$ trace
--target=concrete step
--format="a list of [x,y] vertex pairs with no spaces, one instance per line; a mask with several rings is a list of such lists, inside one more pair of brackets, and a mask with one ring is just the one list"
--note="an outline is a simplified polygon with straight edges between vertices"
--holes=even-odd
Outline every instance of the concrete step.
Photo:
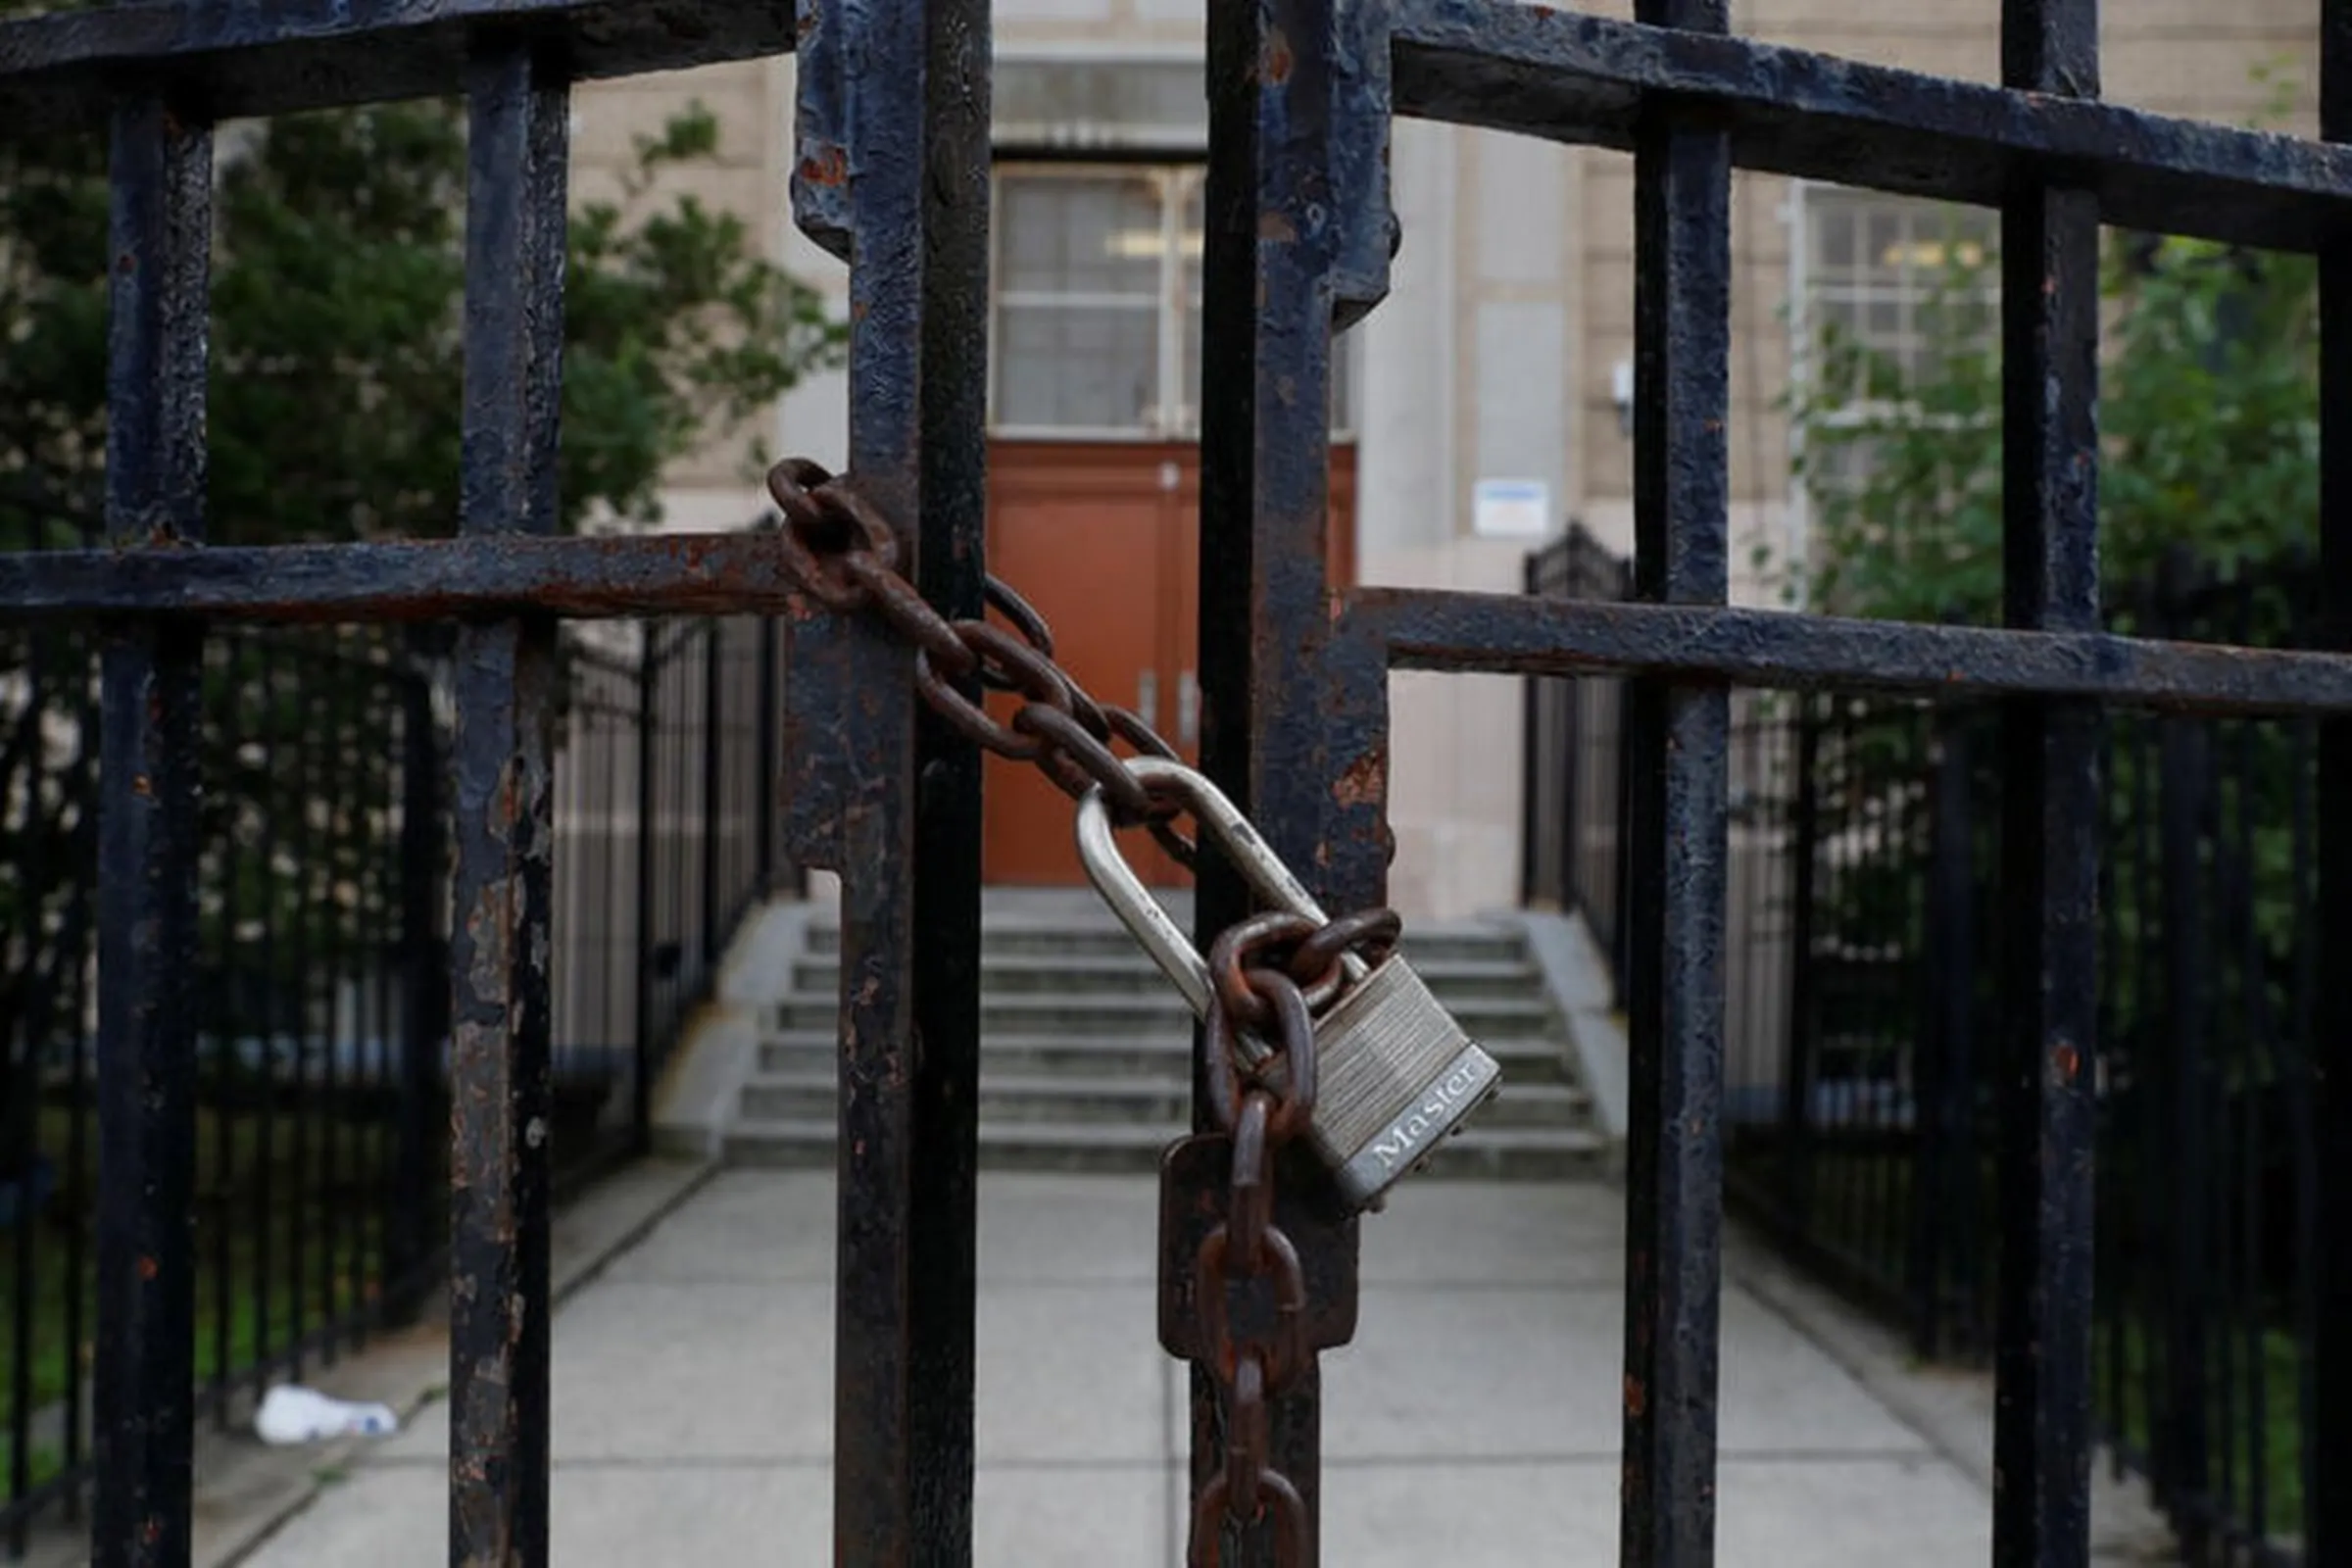
[[[1071,996],[1141,994],[1159,995],[1170,985],[1154,963],[1131,944],[1127,955],[997,954],[982,958],[983,992],[993,996],[1046,994]],[[1442,1001],[1540,997],[1542,973],[1525,958],[1442,958],[1425,961],[1413,959],[1416,972]],[[829,996],[837,994],[839,983],[838,956],[802,957],[794,966],[793,990],[801,995]]]
[[[1141,952],[1130,933],[1106,915],[1099,922],[990,922],[984,926],[982,944],[983,960],[997,956],[1098,957],[1141,957]],[[1408,928],[1400,947],[1416,965],[1456,960],[1524,961],[1524,938],[1515,930],[1467,927]],[[829,956],[839,953],[839,926],[828,921],[809,925],[807,932],[807,954],[811,956]],[[1180,922],[1190,931],[1190,919]]]
[[[1110,1035],[994,1033],[984,1036],[982,1051],[986,1070],[1021,1079],[1067,1073],[1086,1078],[1139,1075],[1182,1082],[1189,1071],[1193,1045],[1190,1036],[1156,1028]],[[771,1033],[760,1042],[759,1075],[833,1074],[839,1054],[838,1036],[829,1028]],[[1522,1036],[1480,1039],[1480,1044],[1497,1060],[1508,1086],[1519,1083],[1558,1083],[1568,1081],[1562,1047],[1550,1038]]]
[[[980,1092],[980,1115],[984,1124],[1106,1123],[1175,1124],[1189,1119],[1190,1088],[1180,1056],[1168,1063],[1174,1070],[1164,1074],[1118,1073],[1091,1076],[1074,1073],[1027,1075],[984,1070]],[[1474,1117],[1474,1128],[1572,1128],[1582,1126],[1591,1109],[1590,1096],[1573,1084],[1521,1077],[1505,1081],[1501,1093]],[[798,1070],[755,1076],[744,1087],[740,1112],[747,1121],[829,1122],[836,1114],[837,1077],[830,1071]]]
[[[980,1163],[985,1170],[1150,1171],[1155,1169],[1166,1147],[1188,1131],[1183,1123],[1039,1123],[992,1122],[984,1118],[978,1130]],[[1432,1156],[1423,1178],[1536,1179],[1589,1175],[1598,1169],[1607,1149],[1604,1138],[1584,1129],[1488,1129],[1476,1127],[1445,1142]],[[829,1166],[835,1159],[835,1123],[829,1119],[739,1122],[726,1139],[726,1158],[745,1165]]]
[[[1130,995],[1111,993],[1072,995],[983,993],[980,1017],[985,1036],[1058,1033],[1112,1036],[1173,1031],[1188,1026],[1192,1015],[1171,987],[1158,992]],[[1545,997],[1472,997],[1445,1002],[1461,1027],[1475,1038],[1539,1035],[1558,1026],[1555,1011]],[[837,1024],[839,1003],[830,991],[789,995],[771,1013],[770,1026],[781,1031],[832,1030]]]

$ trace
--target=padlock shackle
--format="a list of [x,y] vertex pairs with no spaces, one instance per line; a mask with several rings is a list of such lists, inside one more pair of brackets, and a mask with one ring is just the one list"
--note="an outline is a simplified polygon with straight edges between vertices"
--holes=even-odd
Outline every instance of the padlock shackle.
[[[1209,968],[1190,938],[1137,875],[1117,844],[1104,790],[1098,783],[1078,803],[1075,832],[1080,859],[1099,894],[1172,983],[1198,1017],[1205,1017],[1213,1000]],[[1176,795],[1199,824],[1198,842],[1214,842],[1258,895],[1272,906],[1323,924],[1328,916],[1244,815],[1204,774],[1176,760],[1148,757],[1122,759],[1123,765],[1148,788]],[[1361,961],[1350,956],[1349,974],[1360,973]]]

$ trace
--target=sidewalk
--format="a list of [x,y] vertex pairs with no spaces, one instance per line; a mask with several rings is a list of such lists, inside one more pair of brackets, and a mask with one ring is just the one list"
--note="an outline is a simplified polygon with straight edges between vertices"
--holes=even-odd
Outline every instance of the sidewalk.
[[[1339,1566],[1613,1564],[1617,1534],[1622,1193],[1609,1187],[1421,1183],[1364,1223],[1362,1310],[1355,1344],[1326,1355],[1324,1562]],[[558,1315],[555,1343],[554,1558],[567,1567],[830,1563],[832,1184],[826,1172],[722,1172],[582,1289]],[[1153,1341],[1153,1185],[1147,1179],[990,1175],[982,1183],[976,1562],[987,1565],[1162,1568],[1181,1562],[1186,1373]],[[1837,1357],[1797,1324],[1808,1308],[1788,1291],[1740,1283],[1736,1266],[1723,1302],[1719,1558],[1727,1564],[1974,1566],[1988,1559],[1989,1500],[1983,1475],[1922,1410],[1950,1409],[1952,1389],[1890,1387],[1901,1369],[1853,1367],[1868,1335],[1838,1336]],[[446,1405],[434,1404],[245,1560],[265,1568],[408,1568],[445,1553]]]

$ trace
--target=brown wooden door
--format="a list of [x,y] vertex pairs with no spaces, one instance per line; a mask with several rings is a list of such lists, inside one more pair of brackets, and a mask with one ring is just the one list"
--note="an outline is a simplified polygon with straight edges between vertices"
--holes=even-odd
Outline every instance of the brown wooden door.
[[[1059,443],[998,442],[991,451],[989,568],[1034,603],[1054,629],[1056,660],[1098,700],[1133,707],[1190,761],[1198,761],[1198,447],[1174,443]],[[1071,803],[1033,767],[989,755],[985,761],[983,876],[994,885],[1082,886]],[[1333,581],[1344,585],[1353,579],[1353,449],[1334,450]],[[1141,831],[1120,836],[1138,872],[1152,886],[1181,885],[1190,878]],[[990,694],[989,710],[1007,720],[1018,700],[1009,694]]]

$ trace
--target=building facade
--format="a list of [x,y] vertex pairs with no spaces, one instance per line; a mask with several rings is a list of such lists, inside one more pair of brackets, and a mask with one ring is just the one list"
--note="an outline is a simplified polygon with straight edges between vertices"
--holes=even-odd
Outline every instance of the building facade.
[[[1066,660],[1092,690],[1141,707],[1187,749],[1197,717],[1191,616],[1200,236],[1202,0],[1001,0],[996,10],[998,165],[992,337],[992,564],[1055,612]],[[1334,570],[1362,582],[1519,591],[1523,557],[1576,519],[1621,549],[1632,545],[1633,177],[1630,155],[1401,122],[1392,147],[1394,202],[1404,231],[1388,301],[1341,340],[1334,427]],[[1993,214],[1954,230],[1943,214],[1898,198],[1743,173],[1736,184],[1732,462],[1735,598],[1780,603],[1779,570],[1803,559],[1807,527],[1784,403],[1810,330],[1834,318],[1874,347],[1918,352],[1917,305],[1941,244],[1996,241]],[[1408,918],[1440,918],[1510,904],[1518,892],[1521,692],[1514,677],[1396,676],[1390,814],[1398,840],[1392,894]],[[2221,9],[2186,0],[2130,0],[2105,8],[2105,94],[2155,112],[2247,124],[2284,98],[2279,129],[2310,131],[2317,16],[2309,0],[2248,0]],[[635,138],[698,98],[719,117],[721,160],[689,175],[703,199],[746,215],[788,268],[839,296],[844,270],[793,231],[788,201],[794,63],[788,59],[583,88],[576,103],[577,192],[611,195]],[[1735,29],[1778,42],[1928,73],[1998,78],[1998,0],[1732,0]],[[1066,804],[1008,767],[990,772],[989,874],[1010,882],[1070,880]],[[746,440],[724,440],[678,466],[666,500],[671,527],[734,527],[764,505]],[[840,460],[847,398],[835,377],[797,388],[761,434],[773,450]],[[1631,0],[1588,7],[1624,17]]]

